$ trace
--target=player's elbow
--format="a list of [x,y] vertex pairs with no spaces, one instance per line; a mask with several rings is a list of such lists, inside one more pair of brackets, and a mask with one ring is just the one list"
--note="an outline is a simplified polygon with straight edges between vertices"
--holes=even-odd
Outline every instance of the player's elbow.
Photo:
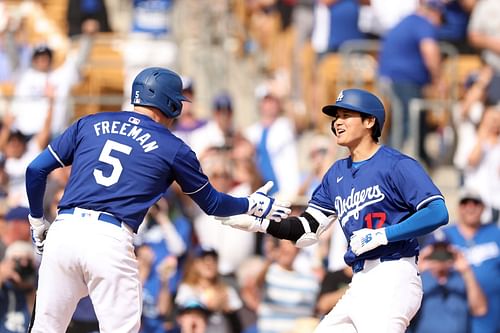
[[27,167],[25,175],[26,183],[30,183],[35,180],[39,178],[43,172],[42,171],[36,164],[36,163],[31,162]]

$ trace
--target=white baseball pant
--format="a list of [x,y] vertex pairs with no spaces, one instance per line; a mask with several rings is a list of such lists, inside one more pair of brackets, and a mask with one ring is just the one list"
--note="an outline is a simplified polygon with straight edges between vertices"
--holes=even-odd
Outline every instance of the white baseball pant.
[[363,270],[354,274],[350,285],[345,294],[331,311],[322,320],[313,333],[371,333],[375,332],[394,333],[404,333],[411,320],[418,310],[420,306],[423,294],[422,283],[414,257],[388,261],[372,260],[366,260]]
[[90,295],[99,323],[101,333],[135,333],[139,331],[142,306],[142,288],[139,280],[137,260],[134,253],[132,229],[122,223],[121,227],[102,220],[102,213],[94,211],[75,208],[73,214],[60,214],[49,228],[39,271],[39,279],[33,325],[31,332],[38,333],[64,333],[70,321],[79,300],[86,295]]

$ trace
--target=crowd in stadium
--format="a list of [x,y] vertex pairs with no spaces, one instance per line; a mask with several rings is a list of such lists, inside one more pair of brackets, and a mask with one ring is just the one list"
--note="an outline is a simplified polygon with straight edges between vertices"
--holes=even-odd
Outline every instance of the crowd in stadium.
[[[294,212],[301,212],[332,161],[346,156],[346,151],[337,145],[328,120],[321,112],[323,105],[332,104],[342,88],[360,87],[383,97],[387,115],[381,143],[400,149],[422,162],[444,194],[451,218],[449,225],[422,240],[419,261],[424,290],[421,308],[407,332],[500,333],[500,2],[496,0],[21,0],[0,0],[0,332],[26,332],[35,296],[37,270],[41,257],[35,254],[31,241],[25,178],[26,167],[54,138],[79,117],[92,112],[130,110],[131,81],[142,68],[153,66],[167,67],[182,75],[184,95],[190,98],[171,130],[193,149],[216,190],[246,197],[269,180],[275,181],[271,196],[290,201]],[[312,333],[316,324],[340,300],[353,272],[343,261],[347,241],[338,225],[323,233],[320,243],[300,250],[288,241],[226,227],[214,217],[206,215],[175,185],[151,208],[136,236],[136,250],[144,296],[142,332],[223,333]],[[45,198],[46,216],[53,221],[71,168],[56,169],[49,177]],[[89,297],[80,300],[67,333],[99,332],[98,322]]]

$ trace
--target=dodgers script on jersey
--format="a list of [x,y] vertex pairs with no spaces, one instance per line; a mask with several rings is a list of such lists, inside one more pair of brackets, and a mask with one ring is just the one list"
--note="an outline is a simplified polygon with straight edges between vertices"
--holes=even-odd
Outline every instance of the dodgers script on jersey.
[[[51,141],[49,149],[62,166],[72,165],[71,173],[79,176],[70,178],[59,206],[60,209],[77,207],[110,213],[128,225],[136,232],[147,211],[163,194],[175,178],[185,193],[193,193],[207,184],[208,179],[201,171],[200,165],[193,151],[183,142],[162,125],[141,114],[123,111],[116,113],[101,113],[84,117],[77,121],[60,136]],[[155,193],[154,197],[148,194]]]
[[[355,168],[350,157],[336,162],[325,174],[322,184],[315,190],[309,204],[323,210],[331,211],[336,213],[345,235],[348,241],[354,231],[364,228],[376,229],[396,224],[404,220],[409,216],[435,199],[444,199],[441,193],[418,163],[413,159],[387,146],[381,146],[375,154]],[[395,260],[404,257],[411,257],[418,254],[418,241],[413,238],[408,240],[395,242],[376,248],[357,257],[349,248],[345,255],[345,260],[348,265],[353,266],[358,262],[362,263],[367,259]]]

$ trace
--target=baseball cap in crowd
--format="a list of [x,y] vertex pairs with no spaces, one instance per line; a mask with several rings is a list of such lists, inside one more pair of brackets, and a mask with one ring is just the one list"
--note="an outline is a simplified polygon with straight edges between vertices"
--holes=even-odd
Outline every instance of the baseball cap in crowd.
[[433,250],[427,258],[427,259],[441,261],[445,261],[453,259],[454,256],[452,251],[450,249],[451,243],[447,236],[441,229],[438,229],[429,235],[428,235],[424,242],[424,246],[433,246]]
[[183,95],[186,91],[187,92],[192,94],[194,90],[194,84],[192,78],[185,76],[181,76],[182,85]]
[[478,191],[472,188],[462,188],[459,193],[459,204],[462,204],[468,201],[472,201],[479,204],[483,204],[483,201]]
[[233,107],[232,106],[232,100],[231,96],[227,93],[226,92],[222,92],[214,97],[213,104],[213,109],[216,110],[225,110],[232,111]]
[[194,256],[197,258],[202,258],[208,256],[213,256],[214,258],[218,258],[218,254],[216,250],[215,249],[206,247],[199,246],[195,249],[194,254]]
[[22,220],[28,221],[29,209],[25,207],[16,207],[12,208],[6,213],[5,218],[6,221],[24,221]]
[[422,0],[422,4],[427,7],[431,9],[435,10],[442,14],[445,12],[446,2],[443,0]]

